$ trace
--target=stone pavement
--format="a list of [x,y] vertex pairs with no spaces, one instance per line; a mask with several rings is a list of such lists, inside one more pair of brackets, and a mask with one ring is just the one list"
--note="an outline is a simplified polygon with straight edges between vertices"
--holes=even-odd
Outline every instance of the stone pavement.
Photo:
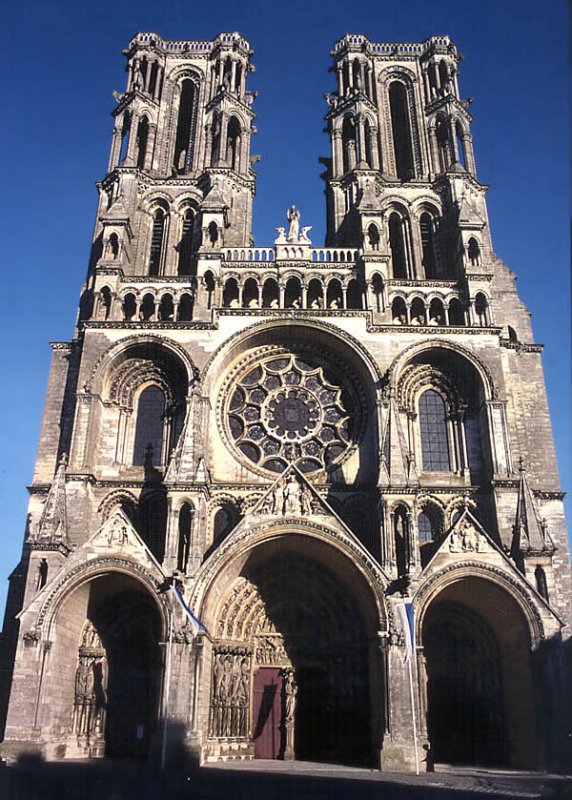
[[17,765],[0,768],[0,800],[471,800],[502,800],[512,798],[552,800],[572,800],[572,777],[478,769],[441,769],[434,773],[413,774],[383,773],[366,769],[299,762],[262,761],[210,765],[190,772],[170,769],[163,774],[153,766],[130,762],[88,761],[49,763],[30,759]]

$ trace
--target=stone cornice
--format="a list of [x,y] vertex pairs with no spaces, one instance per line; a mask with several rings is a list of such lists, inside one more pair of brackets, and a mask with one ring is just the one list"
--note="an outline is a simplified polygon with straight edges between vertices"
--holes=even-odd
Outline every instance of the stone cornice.
[[138,330],[163,330],[167,329],[186,330],[216,330],[218,327],[216,323],[194,321],[97,321],[93,320],[84,322],[83,321],[82,326],[87,329],[124,329],[129,331]]
[[497,327],[463,326],[420,326],[384,324],[371,323],[367,322],[367,332],[386,333],[420,333],[441,336],[446,334],[477,335],[486,335],[499,336],[502,329]]

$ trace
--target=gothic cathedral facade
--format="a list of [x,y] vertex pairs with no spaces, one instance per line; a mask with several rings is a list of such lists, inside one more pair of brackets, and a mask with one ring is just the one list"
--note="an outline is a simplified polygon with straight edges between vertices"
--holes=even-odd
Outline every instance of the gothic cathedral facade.
[[[415,43],[386,43],[345,35],[331,51],[338,90],[326,96],[331,154],[323,162],[328,225],[325,246],[314,246],[298,209],[292,205],[274,243],[254,247],[251,232],[255,175],[250,151],[254,95],[247,88],[253,50],[241,35],[223,33],[212,41],[170,41],[142,32],[128,43],[126,92],[117,94],[109,169],[101,182],[92,251],[73,340],[55,343],[21,562],[12,575],[4,630],[3,757],[39,750],[45,758],[150,757],[184,751],[199,761],[282,757],[410,770],[425,745],[438,763],[541,769],[556,766],[565,742],[565,640],[570,637],[571,591],[567,536],[541,364],[541,346],[534,343],[528,312],[516,294],[514,275],[493,252],[484,185],[477,180],[468,106],[459,93],[457,48],[446,35]],[[415,640],[410,662],[398,608],[412,603]],[[414,745],[408,666],[412,666],[418,742]]]

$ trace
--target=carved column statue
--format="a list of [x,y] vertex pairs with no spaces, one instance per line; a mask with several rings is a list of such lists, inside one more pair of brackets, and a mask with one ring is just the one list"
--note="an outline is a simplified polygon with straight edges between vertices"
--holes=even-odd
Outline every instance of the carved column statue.
[[294,669],[287,669],[283,671],[284,678],[283,689],[283,722],[285,737],[284,760],[293,760],[295,757],[294,743],[295,717],[298,687],[295,681],[294,673]]

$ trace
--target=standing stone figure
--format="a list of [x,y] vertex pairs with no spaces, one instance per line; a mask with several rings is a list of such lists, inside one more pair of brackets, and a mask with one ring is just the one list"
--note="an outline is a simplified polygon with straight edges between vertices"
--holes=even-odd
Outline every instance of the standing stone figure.
[[299,239],[299,234],[300,212],[293,204],[287,212],[287,217],[289,224],[289,229],[287,237],[287,241],[291,243],[297,243]]
[[298,687],[295,681],[293,670],[290,669],[284,672],[285,678],[283,686],[284,707],[283,714],[283,721],[285,733],[285,737],[284,760],[291,760],[295,758],[294,745],[294,726]]

